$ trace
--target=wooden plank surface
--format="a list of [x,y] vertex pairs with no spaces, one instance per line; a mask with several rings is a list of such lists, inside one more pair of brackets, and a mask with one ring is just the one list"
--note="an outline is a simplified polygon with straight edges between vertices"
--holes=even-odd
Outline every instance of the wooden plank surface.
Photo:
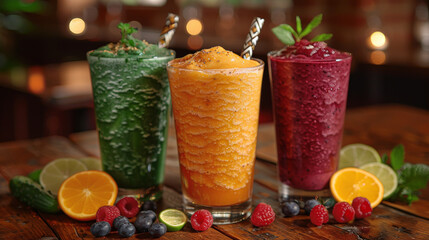
[[[345,224],[337,224],[331,216],[329,223],[319,227],[312,225],[308,216],[302,215],[291,218],[281,218],[281,210],[277,200],[277,180],[276,165],[263,161],[256,161],[253,201],[254,206],[260,202],[265,202],[272,205],[277,215],[276,221],[272,225],[262,228],[253,227],[249,220],[229,225],[217,225],[205,232],[199,233],[195,231],[187,224],[183,230],[179,232],[168,233],[161,239],[334,239],[429,239],[429,221],[411,214],[406,211],[399,211],[387,205],[383,204],[375,208],[372,216],[363,220],[357,220],[353,223]],[[51,239],[93,239],[89,229],[92,222],[79,222],[71,219],[62,213],[56,214],[39,213],[19,202],[10,195],[7,184],[8,179],[16,175],[25,175],[58,157],[99,156],[97,134],[93,131],[71,135],[73,142],[61,137],[54,137],[18,142],[0,144],[0,239],[28,239],[39,239],[44,237]],[[169,139],[168,153],[164,196],[159,204],[158,211],[167,208],[180,208],[182,199],[180,187],[177,153],[173,133],[173,140]],[[134,235],[131,239],[145,239],[150,237],[147,233]],[[349,137],[359,139],[359,132],[350,132],[350,136],[345,135],[345,140]],[[423,135],[423,140],[413,141],[417,145],[421,147],[425,146],[425,139]],[[114,232],[109,235],[107,239],[119,239],[119,235]],[[392,109],[393,113],[411,109],[399,107]],[[415,154],[414,158],[417,162],[422,154]],[[359,131],[358,127],[351,126],[350,130]],[[416,137],[418,132],[413,133],[413,128],[409,129]],[[355,112],[351,111],[352,120]],[[357,111],[356,117],[362,113]]]
[[[94,238],[90,232],[90,226],[94,221],[84,222],[80,222],[67,217],[64,213],[52,214],[43,213],[36,211],[21,203],[16,199],[12,197],[8,190],[7,181],[15,175],[26,175],[33,170],[41,167],[45,163],[61,157],[81,157],[89,155],[77,148],[75,144],[63,137],[47,137],[49,138],[0,144],[0,184],[0,195],[1,193],[0,208],[0,239],[41,239],[43,237],[50,237],[67,240]],[[214,228],[212,228],[202,233],[196,233],[189,224],[179,233],[168,233],[162,238],[167,239],[231,239]],[[168,208],[181,208],[182,197],[180,193],[173,189],[167,186],[164,190],[164,195],[159,205],[158,212],[163,209]],[[150,238],[150,234],[136,234],[132,239]],[[117,232],[113,232],[105,239],[121,239]],[[179,174],[171,171],[174,176],[173,186],[177,185]],[[31,166],[26,167],[30,162]],[[16,226],[11,229],[11,225]],[[176,167],[178,172],[178,164]]]

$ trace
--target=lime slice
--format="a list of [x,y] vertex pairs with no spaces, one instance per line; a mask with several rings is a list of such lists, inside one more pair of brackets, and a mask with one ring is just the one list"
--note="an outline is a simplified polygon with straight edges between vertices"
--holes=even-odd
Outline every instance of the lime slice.
[[342,169],[348,167],[359,167],[365,164],[373,162],[381,162],[380,156],[376,150],[370,146],[363,144],[352,144],[345,146],[341,149],[338,169]]
[[377,177],[380,181],[384,187],[384,191],[383,198],[386,198],[394,192],[397,187],[398,182],[397,175],[393,169],[387,165],[382,163],[375,162],[373,163],[369,163],[362,166],[359,168],[361,169],[371,173]]
[[180,210],[174,209],[166,209],[161,212],[159,216],[159,221],[163,223],[167,226],[167,230],[171,232],[178,231],[182,229],[185,224],[187,220],[186,215],[182,212]]
[[87,157],[83,158],[78,159],[83,162],[86,166],[88,170],[97,170],[102,171],[102,167],[101,160],[96,158],[90,157]]
[[51,162],[45,166],[40,174],[40,183],[44,189],[51,192],[52,194],[57,195],[59,189],[64,180],[76,173],[82,171],[86,171],[87,169],[86,165],[80,161],[76,159],[70,158],[60,158]]

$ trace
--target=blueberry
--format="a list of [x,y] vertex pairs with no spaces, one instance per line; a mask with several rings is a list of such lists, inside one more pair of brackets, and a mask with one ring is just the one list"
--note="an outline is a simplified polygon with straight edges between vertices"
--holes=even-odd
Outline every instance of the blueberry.
[[135,222],[134,223],[135,227],[138,232],[148,232],[149,229],[153,223],[152,219],[149,217],[144,217],[141,216],[137,217]]
[[127,217],[123,216],[118,216],[120,217],[116,217],[113,222],[113,227],[118,230],[122,224],[124,224],[129,223],[129,219]]
[[155,201],[152,201],[148,200],[150,201],[145,201],[141,206],[140,210],[143,211],[149,210],[156,211],[157,207],[157,205]]
[[134,235],[136,231],[136,230],[135,226],[131,223],[126,223],[121,225],[118,232],[121,237],[130,237]]
[[147,211],[141,211],[138,215],[137,217],[142,217],[144,218],[148,217],[153,221],[151,222],[155,222],[157,217],[156,213],[154,211],[150,210],[145,210]]
[[91,226],[90,230],[92,234],[96,237],[101,237],[105,236],[109,234],[111,230],[111,227],[109,223],[105,221],[99,221],[101,222],[96,222],[93,224]]
[[155,223],[149,228],[149,232],[153,237],[158,238],[162,236],[167,232],[167,228],[165,224],[161,223]]
[[314,199],[310,199],[305,202],[305,204],[304,208],[307,215],[310,215],[310,213],[314,206],[321,204],[320,202]]
[[304,209],[305,205],[305,202],[301,200],[296,199],[292,200],[299,205],[300,209]]
[[295,202],[287,202],[283,204],[282,211],[285,217],[290,217],[298,215],[300,211],[300,209],[299,205]]

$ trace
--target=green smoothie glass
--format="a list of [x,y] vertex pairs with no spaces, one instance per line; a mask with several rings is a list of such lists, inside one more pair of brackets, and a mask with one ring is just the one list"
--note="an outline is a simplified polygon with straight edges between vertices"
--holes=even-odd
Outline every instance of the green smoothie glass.
[[108,45],[87,53],[87,57],[90,67],[97,127],[99,139],[103,170],[111,175],[119,186],[119,196],[134,196],[141,202],[145,200],[158,200],[162,195],[162,187],[164,176],[164,171],[171,100],[166,68],[167,62],[175,58],[175,51],[162,48],[135,39],[135,47],[129,47],[122,43]]

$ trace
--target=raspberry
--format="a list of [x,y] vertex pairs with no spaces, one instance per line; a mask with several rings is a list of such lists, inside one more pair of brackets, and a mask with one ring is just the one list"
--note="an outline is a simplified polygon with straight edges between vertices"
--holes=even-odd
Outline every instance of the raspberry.
[[353,208],[349,203],[345,202],[338,202],[340,203],[336,203],[333,209],[333,215],[336,221],[340,223],[344,223],[351,222],[354,218],[355,214],[355,210]]
[[211,213],[207,210],[203,209],[201,209],[197,211],[191,216],[191,224],[193,229],[197,231],[204,231],[208,229],[212,226],[213,222],[213,218]]
[[317,226],[321,226],[323,223],[327,223],[329,219],[328,211],[327,210],[325,206],[321,205],[318,205],[314,206],[310,213],[310,219],[313,224]]
[[357,219],[361,219],[366,217],[371,216],[372,210],[372,208],[368,199],[363,197],[357,197],[353,200],[352,205],[353,209],[354,207],[355,212],[355,216]]
[[116,203],[116,207],[118,207],[120,211],[121,215],[122,215],[128,218],[132,218],[132,217],[136,216],[139,211],[139,208],[138,203],[136,199],[132,197],[124,197]]
[[96,217],[96,222],[100,222],[103,221],[108,222],[112,227],[114,219],[120,216],[120,211],[117,207],[113,206],[102,206],[97,210]]
[[251,222],[254,226],[259,227],[266,226],[272,223],[275,219],[275,214],[271,206],[265,203],[259,203],[254,210],[251,217]]

